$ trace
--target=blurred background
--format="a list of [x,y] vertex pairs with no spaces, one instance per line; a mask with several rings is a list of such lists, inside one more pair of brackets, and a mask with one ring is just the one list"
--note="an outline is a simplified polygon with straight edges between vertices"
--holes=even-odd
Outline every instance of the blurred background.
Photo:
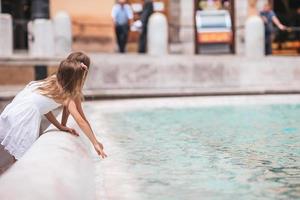
[[[87,101],[83,104],[93,126],[107,145],[110,158],[104,163],[95,158],[96,172],[96,191],[100,194],[105,187],[109,199],[197,199],[201,197],[208,199],[300,199],[300,142],[299,138],[300,120],[300,0],[73,0],[0,0],[0,112],[29,81],[42,79],[55,72],[61,60],[73,51],[87,52],[92,61],[83,92]],[[61,195],[92,194],[87,188],[90,170],[75,164],[83,159],[82,149],[74,145],[74,155],[69,148],[58,148],[61,160],[70,163],[62,168],[53,167],[58,162],[51,160],[44,163],[55,184],[45,187],[39,183],[39,188],[57,192]],[[67,192],[66,176],[62,181],[51,167],[69,175],[71,185],[77,180],[79,190]],[[38,177],[48,181],[47,177],[37,173],[21,185],[7,191],[11,192],[20,189],[25,192]],[[48,149],[39,145],[35,154],[48,160]],[[38,161],[31,152],[29,161]],[[33,162],[25,162],[30,170]],[[85,175],[82,180],[74,175]],[[31,195],[44,193],[34,191]],[[26,173],[26,167],[19,167]],[[78,168],[65,168],[71,165]],[[54,142],[50,140],[51,149]]]
[[[113,22],[111,18],[111,11],[116,0],[107,0],[103,1],[95,0],[86,0],[88,1],[76,0],[72,1],[68,0],[1,0],[2,13],[7,13],[12,16],[13,26],[13,39],[14,43],[13,48],[15,52],[28,50],[28,29],[27,25],[30,20],[41,18],[54,18],[58,12],[65,11],[70,15],[72,24],[72,49],[93,52],[115,52],[116,45]],[[230,47],[226,53],[235,54],[242,54],[244,39],[243,32],[247,14],[247,7],[248,1],[226,0],[195,0],[191,1],[169,0],[154,0],[154,7],[155,11],[164,13],[168,19],[169,43],[170,53],[187,53],[202,54],[197,47],[199,43],[197,36],[197,28],[196,15],[199,10],[226,10],[224,17],[228,14],[231,22],[229,26],[232,37],[227,41]],[[288,26],[299,27],[299,14],[297,10],[300,6],[300,1],[296,0],[269,0],[272,6],[274,11],[282,23]],[[300,46],[299,39],[296,31],[288,32],[275,31],[275,38],[272,44],[275,55],[299,55],[298,50]],[[134,20],[138,20],[142,11],[144,0],[129,0],[128,2],[132,7],[134,14]],[[128,41],[128,52],[136,52],[139,32],[135,31],[130,31]],[[258,0],[258,10],[262,10],[264,0]],[[190,48],[180,48],[185,43],[192,43]],[[214,40],[222,39],[222,35],[214,35]],[[206,38],[206,43],[214,43],[212,39]],[[194,37],[185,38],[186,34],[192,34]],[[222,22],[221,18],[215,20]],[[217,27],[219,24],[213,24]]]
[[[126,34],[124,55],[119,53],[116,16],[113,10],[121,2],[113,0],[1,0],[0,37],[0,80],[2,96],[12,97],[19,89],[31,80],[44,78],[55,71],[60,60],[72,51],[84,51],[91,55],[94,62],[91,75],[86,87],[96,94],[104,94],[103,89],[113,89],[182,88],[194,88],[199,86],[192,81],[204,78],[210,84],[199,82],[200,89],[191,93],[198,94],[202,87],[218,93],[219,83],[214,80],[231,79],[229,86],[236,85],[232,81],[239,80],[236,86],[240,87],[243,78],[237,76],[233,78],[228,75],[225,69],[238,74],[238,70],[243,69],[243,65],[252,65],[262,69],[260,66],[272,67],[272,70],[252,75],[264,79],[266,75],[276,79],[272,73],[283,74],[275,65],[294,66],[296,69],[288,75],[281,76],[285,80],[289,77],[297,77],[297,62],[300,51],[300,0],[171,0],[157,0],[149,1],[152,5],[148,15],[144,0],[130,0],[122,2],[128,5],[132,16],[128,18],[128,28]],[[166,65],[179,65],[173,68],[176,73],[168,82],[168,86],[157,83],[166,71],[160,72],[165,67],[159,67],[164,63],[157,63],[163,55]],[[268,39],[271,50],[271,56],[265,56],[265,44]],[[148,46],[144,52],[139,49],[142,43]],[[229,70],[231,65],[241,68],[236,70]],[[268,18],[273,12],[275,17],[267,22]],[[189,77],[188,73],[197,74],[195,78]],[[148,91],[141,94],[156,93],[158,92]],[[276,83],[282,86],[285,82]],[[258,59],[262,63],[254,63]],[[194,69],[184,69],[189,66]],[[265,29],[270,29],[269,34]],[[257,15],[259,19],[255,22]],[[254,19],[253,24],[250,19]]]

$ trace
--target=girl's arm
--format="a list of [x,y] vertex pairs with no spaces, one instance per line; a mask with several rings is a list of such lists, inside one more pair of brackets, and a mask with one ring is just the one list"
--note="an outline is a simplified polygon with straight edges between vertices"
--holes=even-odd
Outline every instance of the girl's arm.
[[286,29],[286,25],[285,27],[276,16],[273,16],[272,19],[273,23],[281,30],[285,30]]
[[99,142],[97,140],[90,126],[85,117],[83,117],[81,113],[78,110],[74,101],[75,100],[70,100],[67,106],[70,113],[79,126],[91,142],[93,144],[94,148],[98,154],[100,156],[103,158],[107,157],[107,156],[103,150],[103,145]]
[[82,108],[82,104],[81,97],[77,97],[74,102],[75,102],[76,107],[78,111],[82,117],[88,124],[90,127],[91,129],[91,127],[84,113]]
[[[83,111],[81,103],[82,103],[81,98],[79,95],[75,100],[76,107],[82,118],[87,122],[90,127],[91,129],[91,127]],[[70,114],[69,110],[68,110],[67,106],[63,106],[63,110],[62,114],[61,123],[62,126],[66,126],[68,118]]]
[[69,115],[70,114],[67,107],[65,106],[63,106],[63,110],[62,114],[61,125],[66,126]]
[[45,115],[46,118],[57,128],[62,131],[65,131],[78,136],[78,134],[74,129],[66,127],[66,126],[59,123],[56,118],[51,111],[46,114]]
[[[84,113],[82,108],[82,104],[80,103],[82,103],[81,98],[79,95],[75,100],[76,107],[78,111],[82,117],[88,124],[90,127],[91,129],[91,127]],[[66,126],[68,118],[70,114],[70,113],[67,107],[65,106],[63,106],[63,110],[62,114],[61,125]]]
[[82,106],[82,101],[80,96],[78,96],[74,101],[77,109],[81,116],[87,123],[89,126],[91,130],[92,128],[84,113]]

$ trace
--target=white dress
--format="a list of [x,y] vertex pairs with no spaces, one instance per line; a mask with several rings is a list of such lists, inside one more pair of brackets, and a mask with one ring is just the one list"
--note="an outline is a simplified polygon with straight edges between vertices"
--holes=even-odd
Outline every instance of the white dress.
[[37,92],[36,89],[41,82],[30,82],[13,100],[10,104],[7,105],[3,111],[0,116],[0,141],[6,150],[17,159],[21,158],[24,154],[31,146],[35,142],[39,136],[40,127],[42,116],[52,110],[53,110],[61,105],[57,103],[52,99],[42,95]]

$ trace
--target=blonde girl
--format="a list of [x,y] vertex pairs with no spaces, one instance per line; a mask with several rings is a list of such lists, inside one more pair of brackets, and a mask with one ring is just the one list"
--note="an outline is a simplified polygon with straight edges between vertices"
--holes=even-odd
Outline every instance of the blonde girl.
[[[0,143],[1,141],[0,152],[5,150],[7,154],[15,160],[19,160],[36,140],[39,136],[40,127],[42,115],[45,115],[48,120],[56,127],[60,130],[68,132],[75,135],[78,135],[76,131],[66,126],[67,120],[70,113],[79,126],[86,135],[93,145],[96,152],[103,158],[107,156],[103,149],[103,145],[97,140],[89,123],[85,116],[81,105],[82,99],[82,88],[88,72],[90,64],[90,58],[81,52],[76,52],[69,55],[67,59],[63,60],[60,64],[57,73],[41,81],[35,81],[28,84],[13,100],[4,110],[0,116]],[[59,123],[51,111],[63,105],[62,121]],[[11,164],[11,161],[7,162],[1,160],[4,155],[0,157],[0,173]]]

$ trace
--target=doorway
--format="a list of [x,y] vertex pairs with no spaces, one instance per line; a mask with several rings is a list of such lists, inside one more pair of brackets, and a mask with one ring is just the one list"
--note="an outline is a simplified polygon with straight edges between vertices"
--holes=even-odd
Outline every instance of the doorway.
[[27,25],[31,17],[31,1],[29,0],[3,0],[1,1],[2,13],[7,13],[11,15],[13,20],[13,32],[14,50],[27,50],[28,48],[28,36]]
[[195,53],[198,54],[235,54],[235,7],[234,0],[194,0],[195,6],[194,14],[195,34]]
[[300,0],[274,0],[270,2],[273,4],[273,9],[279,19],[285,26],[289,27],[288,31],[281,31],[275,28],[274,39],[272,44],[273,54],[278,55],[300,55]]

